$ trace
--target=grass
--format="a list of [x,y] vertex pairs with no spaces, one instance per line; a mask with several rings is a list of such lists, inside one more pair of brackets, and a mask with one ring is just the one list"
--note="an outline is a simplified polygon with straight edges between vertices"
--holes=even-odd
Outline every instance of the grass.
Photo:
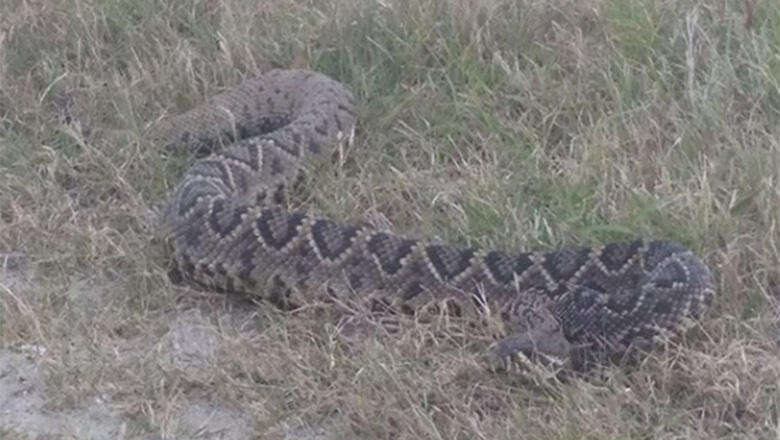
[[[0,5],[0,253],[19,261],[6,269],[27,276],[29,283],[0,285],[0,345],[46,347],[41,360],[49,408],[63,413],[98,396],[124,420],[126,438],[189,436],[176,421],[176,410],[203,398],[245,415],[248,432],[258,438],[313,438],[318,431],[326,438],[537,438],[541,439],[710,438],[776,439],[780,434],[780,249],[780,175],[780,4],[774,2],[601,0],[241,1],[7,0]],[[478,372],[474,353],[457,341],[442,343],[425,328],[410,327],[397,336],[369,331],[352,341],[325,318],[304,313],[304,318],[171,284],[166,275],[167,260],[152,213],[189,161],[167,155],[144,137],[149,126],[165,114],[180,112],[254,71],[290,66],[317,69],[342,81],[358,96],[360,119],[356,146],[341,160],[313,172],[311,210],[331,216],[482,247],[547,249],[643,236],[677,239],[695,249],[717,272],[718,296],[706,319],[683,343],[655,353],[635,368],[611,367],[603,377],[528,387],[511,376]],[[200,334],[191,348],[175,342],[181,325]]]

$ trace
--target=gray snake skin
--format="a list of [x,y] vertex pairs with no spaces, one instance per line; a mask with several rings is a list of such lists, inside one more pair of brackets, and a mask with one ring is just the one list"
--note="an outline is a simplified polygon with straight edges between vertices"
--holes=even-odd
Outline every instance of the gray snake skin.
[[248,294],[294,306],[306,304],[316,287],[326,284],[336,290],[383,297],[393,309],[410,313],[426,304],[444,304],[455,313],[475,312],[501,317],[505,336],[490,348],[496,357],[535,352],[566,357],[573,346],[619,353],[634,345],[640,345],[683,331],[702,316],[714,297],[712,274],[706,265],[691,251],[674,242],[641,240],[611,243],[597,247],[574,247],[548,252],[507,253],[495,250],[480,250],[415,239],[283,208],[275,199],[314,161],[328,157],[340,143],[352,141],[356,117],[353,96],[341,84],[317,72],[296,70],[277,70],[249,79],[189,111],[164,120],[156,127],[156,138],[164,147],[211,154],[195,162],[172,192],[162,215],[166,235],[172,243],[179,273],[187,279],[216,290]]

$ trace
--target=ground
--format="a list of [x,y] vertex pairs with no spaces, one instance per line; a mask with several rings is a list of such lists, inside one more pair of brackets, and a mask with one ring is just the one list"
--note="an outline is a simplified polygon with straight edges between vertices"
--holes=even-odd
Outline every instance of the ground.
[[[780,3],[745,0],[532,0],[308,1],[188,0],[169,2],[133,0],[7,0],[0,4],[0,437],[8,439],[491,438],[573,439],[680,438],[777,439],[780,434],[780,123]],[[324,306],[291,313],[241,298],[174,284],[168,276],[169,256],[154,213],[190,161],[149,142],[148,131],[158,119],[184,110],[250,74],[278,66],[318,69],[342,82],[357,95],[359,122],[355,145],[309,173],[299,203],[322,215],[483,248],[543,250],[646,236],[680,241],[700,255],[716,273],[717,298],[704,319],[682,340],[675,340],[631,364],[615,364],[597,373],[556,378],[485,371],[478,360],[484,341],[434,326],[408,325],[393,333],[364,316],[346,328]]]

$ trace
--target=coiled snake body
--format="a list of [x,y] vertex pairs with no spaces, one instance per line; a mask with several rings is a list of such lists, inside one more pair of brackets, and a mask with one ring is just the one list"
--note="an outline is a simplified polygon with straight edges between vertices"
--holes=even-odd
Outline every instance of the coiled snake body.
[[491,348],[498,357],[537,351],[554,355],[566,355],[572,344],[615,352],[683,330],[703,314],[715,294],[709,269],[693,252],[673,242],[642,240],[612,243],[599,247],[576,247],[553,251],[509,253],[458,247],[444,243],[423,241],[282,208],[272,200],[286,185],[290,185],[312,160],[325,158],[342,142],[351,142],[356,122],[352,95],[339,83],[319,73],[297,70],[277,70],[251,78],[185,113],[162,121],[157,129],[158,139],[168,147],[211,152],[189,169],[173,191],[162,216],[166,234],[171,240],[180,274],[197,283],[226,291],[243,292],[287,303],[304,303],[313,287],[324,283],[353,291],[384,295],[394,307],[409,309],[450,298],[458,307],[488,311],[504,320],[507,335]]

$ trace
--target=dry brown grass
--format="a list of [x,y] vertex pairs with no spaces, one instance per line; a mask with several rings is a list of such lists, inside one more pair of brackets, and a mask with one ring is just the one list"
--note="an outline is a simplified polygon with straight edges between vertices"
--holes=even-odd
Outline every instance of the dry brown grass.
[[[507,1],[469,0],[283,2],[227,0],[148,1],[6,0],[0,6],[0,256],[0,344],[8,351],[29,353],[41,371],[47,411],[68,416],[98,400],[117,424],[114,438],[218,438],[214,430],[226,429],[228,438],[458,438],[640,439],[780,438],[780,249],[779,213],[780,7],[776,2],[599,0]],[[143,137],[148,125],[163,115],[185,109],[251,71],[288,66],[316,68],[345,82],[359,96],[361,117],[356,148],[311,176],[312,209],[341,219],[360,220],[407,233],[505,249],[544,249],[645,235],[680,240],[697,250],[718,273],[718,296],[706,320],[683,343],[655,353],[635,367],[613,366],[600,377],[531,385],[512,376],[481,372],[471,343],[431,328],[413,327],[391,336],[378,329],[347,337],[327,316],[309,312],[293,316],[231,298],[171,285],[152,210],[179,177],[187,158],[169,157]],[[0,418],[0,436],[34,438],[24,425]],[[65,438],[90,438],[83,432],[64,432],[54,423],[52,430]]]

